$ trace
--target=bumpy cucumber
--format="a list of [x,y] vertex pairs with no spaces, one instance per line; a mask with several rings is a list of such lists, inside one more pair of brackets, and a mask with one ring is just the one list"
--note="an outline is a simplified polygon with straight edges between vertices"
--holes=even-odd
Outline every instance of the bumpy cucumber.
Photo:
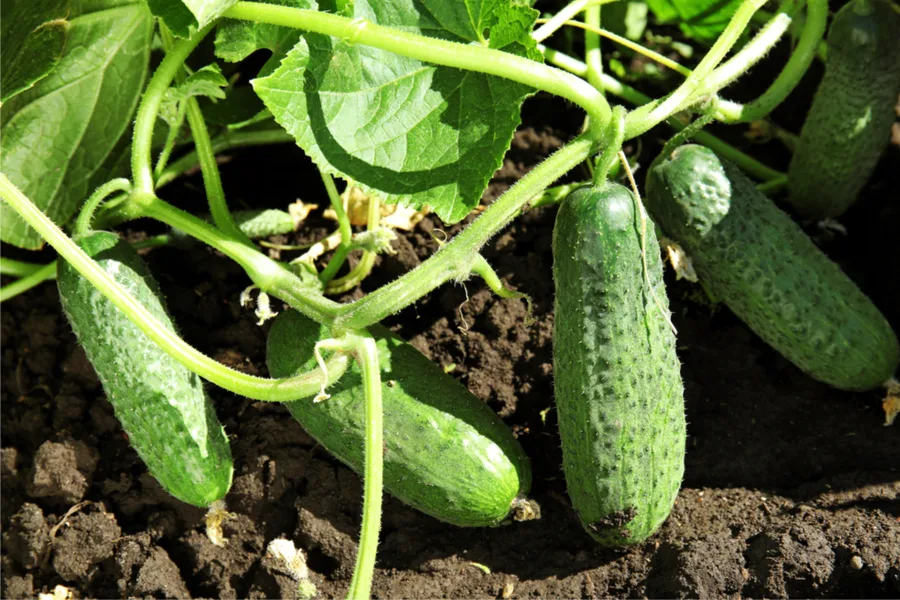
[[811,377],[841,389],[861,391],[876,388],[892,376],[900,361],[899,342],[882,314],[833,261],[829,260],[791,219],[762,194],[736,166],[717,157],[709,148],[688,144],[665,156],[660,156],[651,167],[647,180],[647,208],[664,231],[683,246],[692,258],[696,272],[714,294],[765,341]]
[[900,17],[887,0],[853,0],[836,13],[828,38],[828,53],[824,76],[816,92],[789,169],[790,201],[799,213],[811,218],[835,217],[846,211],[855,200],[889,142],[895,107],[900,91]]
[[646,277],[642,260],[641,225],[632,193],[618,184],[579,188],[564,199],[558,213],[553,234],[554,276],[556,291],[554,331],[554,380],[565,475],[572,504],[587,532],[604,546],[637,543],[651,535],[670,513],[682,480],[686,437],[683,393],[674,335],[667,322],[668,304],[653,223],[647,220],[645,245],[648,270]]
[[[492,526],[516,515],[530,486],[531,478],[529,462],[520,445],[493,411],[460,384],[414,348],[377,324],[369,329],[377,340],[383,380],[384,440],[384,486],[389,493],[418,510],[444,521],[461,526]],[[359,474],[363,470],[364,398],[359,368],[354,365],[328,392],[331,398],[315,404],[311,398],[286,403],[294,418],[325,448]],[[273,323],[268,337],[267,360],[270,374],[275,377],[289,376],[315,367],[313,348],[316,340],[328,338],[327,329],[294,311],[279,314]]]
[[[58,272],[58,288],[63,309],[98,376],[119,420],[131,443],[152,474],[171,495],[187,503],[206,508],[224,497],[231,486],[233,466],[229,443],[204,390],[201,380],[158,347],[94,287],[66,262],[60,260]],[[159,320],[174,329],[163,304],[157,284],[143,261],[129,245],[110,232],[95,232],[77,240],[79,246]]]

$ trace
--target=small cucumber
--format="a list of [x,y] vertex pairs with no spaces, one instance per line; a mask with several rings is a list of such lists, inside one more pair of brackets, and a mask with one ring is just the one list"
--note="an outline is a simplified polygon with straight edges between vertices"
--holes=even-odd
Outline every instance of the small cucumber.
[[820,251],[788,215],[780,210],[734,165],[717,157],[710,149],[695,145],[685,145],[653,162],[647,178],[647,208],[666,233],[686,249],[701,280],[762,339],[810,376],[840,389],[856,391],[875,389],[892,376],[900,361],[899,342],[883,315],[844,273]]
[[674,335],[668,323],[668,303],[662,280],[662,270],[653,223],[647,220],[645,245],[648,274],[644,270],[641,240],[642,225],[635,211],[636,202],[630,191],[617,184],[578,188],[565,198],[559,210],[553,234],[554,278],[556,291],[554,331],[554,380],[565,475],[572,504],[589,535],[606,547],[640,542],[656,531],[672,509],[683,475],[686,436],[683,393]]
[[888,144],[900,87],[900,16],[887,0],[852,0],[836,13],[828,38],[828,53],[824,76],[817,90],[789,168],[789,200],[796,210],[804,216],[817,219],[839,216],[850,207],[866,182]]
[[254,209],[234,212],[233,217],[240,230],[251,239],[259,239],[278,234],[286,234],[295,231],[296,221],[290,213],[275,209]]
[[[90,283],[65,261],[59,260],[58,287],[63,309],[88,358],[95,369],[109,400],[131,443],[152,474],[171,495],[187,503],[200,507],[207,507],[224,497],[231,486],[233,466],[229,443],[199,378],[156,345]],[[174,330],[157,285],[145,263],[128,244],[110,232],[94,232],[76,240],[80,247],[159,320]]]
[[[376,324],[368,329],[377,340],[383,380],[384,442],[384,486],[389,493],[418,510],[444,521],[461,526],[491,526],[499,524],[526,506],[522,498],[530,487],[531,477],[529,462],[521,447],[509,430],[490,408],[413,347]],[[358,366],[354,365],[337,383],[328,389],[329,399],[315,404],[311,398],[285,403],[294,417],[326,449],[359,474],[363,471],[364,395]],[[268,337],[267,360],[272,377],[284,377],[316,367],[313,350],[316,340],[328,338],[328,330],[295,311],[280,313],[273,323]]]

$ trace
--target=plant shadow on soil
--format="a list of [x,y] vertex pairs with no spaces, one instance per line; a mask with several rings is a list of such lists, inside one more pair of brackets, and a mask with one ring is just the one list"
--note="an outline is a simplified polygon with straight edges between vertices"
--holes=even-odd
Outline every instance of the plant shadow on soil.
[[[378,597],[675,597],[800,596],[809,597],[894,597],[900,594],[900,452],[896,428],[883,428],[878,394],[844,394],[810,380],[756,338],[727,308],[711,306],[696,286],[667,279],[683,370],[689,429],[685,482],[672,515],[658,534],[641,546],[619,551],[599,550],[579,526],[566,497],[552,401],[552,260],[550,244],[555,208],[527,212],[488,244],[484,255],[507,283],[533,296],[535,323],[525,328],[525,302],[495,298],[479,280],[443,286],[385,323],[435,361],[444,366],[503,417],[531,456],[534,475],[532,495],[543,507],[541,520],[490,529],[461,529],[442,524],[387,497],[374,591]],[[121,431],[92,371],[61,314],[54,285],[48,283],[2,306],[2,597],[33,597],[62,583],[80,597],[296,597],[295,585],[264,552],[268,541],[283,535],[308,552],[313,580],[325,598],[343,595],[352,572],[363,492],[359,478],[319,448],[281,406],[247,401],[212,387],[210,391],[233,445],[236,481],[226,501],[236,516],[226,523],[227,548],[212,547],[202,532],[200,511],[169,498],[147,473]],[[265,376],[265,330],[237,300],[247,281],[239,268],[210,250],[197,247],[184,251],[162,247],[146,254],[186,340],[234,368]],[[900,329],[900,246],[896,245],[900,206],[888,198],[900,185],[897,148],[890,149],[860,203],[842,220],[852,235],[827,240],[825,248]],[[237,153],[222,171],[232,205],[285,206],[299,195],[306,201],[327,202],[316,174],[296,147],[279,146]],[[488,203],[578,129],[581,118],[558,101],[539,95],[525,105],[524,124],[484,197]],[[411,269],[437,249],[438,222],[428,217],[396,243],[397,254],[381,258],[372,277],[342,300],[353,299]],[[202,210],[202,186],[196,174],[165,194],[179,206]],[[329,223],[315,215],[301,233],[274,240],[301,243],[328,233]],[[666,131],[654,130],[640,152],[640,164],[648,165]],[[155,224],[138,223],[126,234],[135,239],[158,230]],[[773,144],[757,147],[734,139],[756,155],[779,152]]]

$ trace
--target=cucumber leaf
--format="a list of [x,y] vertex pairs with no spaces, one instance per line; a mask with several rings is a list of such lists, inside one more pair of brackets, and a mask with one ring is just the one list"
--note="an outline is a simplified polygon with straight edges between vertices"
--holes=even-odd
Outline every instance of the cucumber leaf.
[[690,38],[706,44],[711,44],[725,28],[741,3],[741,0],[647,0],[650,9],[661,23],[667,23],[678,24],[683,33]]
[[[321,34],[305,33],[272,74],[252,81],[255,90],[278,121],[323,171],[354,180],[360,187],[383,198],[386,202],[431,207],[445,222],[454,223],[466,216],[477,204],[490,177],[499,166],[520,121],[519,108],[532,89],[521,84],[483,74],[434,65]],[[541,60],[530,33],[538,13],[518,0],[358,0],[345,8],[349,16],[419,34],[468,44],[473,43]]]
[[[29,89],[15,96],[0,108],[0,154],[3,158],[3,173],[58,225],[64,225],[99,182],[101,168],[120,139],[128,130],[147,75],[153,20],[143,1],[103,0],[74,0],[72,4],[67,47],[56,69]],[[0,206],[0,239],[22,248],[35,249],[42,247],[42,239],[5,203]]]
[[185,38],[217,19],[238,0],[146,0],[154,16],[160,18],[175,36]]
[[5,0],[0,6],[0,102],[4,102],[19,93],[27,89],[48,75],[58,64],[66,43],[69,7],[69,0]]
[[217,64],[210,64],[193,73],[181,83],[172,86],[167,90],[160,107],[159,117],[171,127],[176,127],[180,124],[177,119],[179,104],[191,97],[205,97],[213,99],[224,99],[226,95],[225,88],[228,83]]

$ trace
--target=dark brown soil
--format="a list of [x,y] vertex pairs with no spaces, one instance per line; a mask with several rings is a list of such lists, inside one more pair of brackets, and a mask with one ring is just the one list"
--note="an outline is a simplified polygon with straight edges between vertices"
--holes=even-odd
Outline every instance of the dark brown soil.
[[[536,324],[525,327],[525,302],[496,299],[478,280],[441,288],[388,322],[393,328],[461,380],[508,421],[533,461],[533,495],[543,506],[542,520],[492,529],[460,529],[435,521],[387,497],[374,592],[380,598],[615,597],[900,597],[900,440],[897,428],[884,428],[878,393],[844,394],[812,381],[762,343],[724,307],[711,307],[696,286],[669,281],[685,384],[689,430],[685,483],[671,517],[656,536],[639,547],[621,551],[599,550],[580,527],[567,500],[553,408],[551,342],[553,294],[550,245],[554,207],[527,213],[490,243],[485,255],[506,282],[534,297]],[[200,511],[169,498],[145,470],[114,418],[94,375],[61,313],[52,282],[2,306],[2,597],[23,599],[65,584],[78,597],[296,597],[295,584],[264,556],[267,542],[284,535],[308,553],[312,578],[323,597],[342,597],[352,572],[361,510],[361,481],[314,443],[281,406],[250,402],[214,388],[211,392],[232,442],[236,471],[227,507],[237,515],[225,525],[228,546],[218,549],[204,536]],[[248,282],[238,267],[209,250],[162,248],[147,254],[185,337],[199,349],[236,368],[265,376],[265,328],[257,327],[250,309],[239,308],[238,295]],[[896,328],[900,326],[899,207],[889,190],[898,190],[897,150],[893,148],[861,203],[844,219],[851,236],[832,240],[825,247],[885,312]],[[241,154],[223,170],[232,202],[282,207],[300,195],[309,202],[322,198],[314,173],[306,167],[298,186],[296,164],[306,162],[295,148],[279,148]],[[523,128],[485,199],[490,201],[581,124],[561,103],[537,100],[526,113],[526,122],[541,123],[544,129]],[[385,258],[364,286],[367,291],[410,269],[435,250],[435,221],[427,219],[397,243],[398,254]],[[200,207],[197,177],[166,195],[183,205]],[[327,223],[314,219],[306,237],[326,232]],[[645,146],[642,163],[652,159],[651,142]]]

